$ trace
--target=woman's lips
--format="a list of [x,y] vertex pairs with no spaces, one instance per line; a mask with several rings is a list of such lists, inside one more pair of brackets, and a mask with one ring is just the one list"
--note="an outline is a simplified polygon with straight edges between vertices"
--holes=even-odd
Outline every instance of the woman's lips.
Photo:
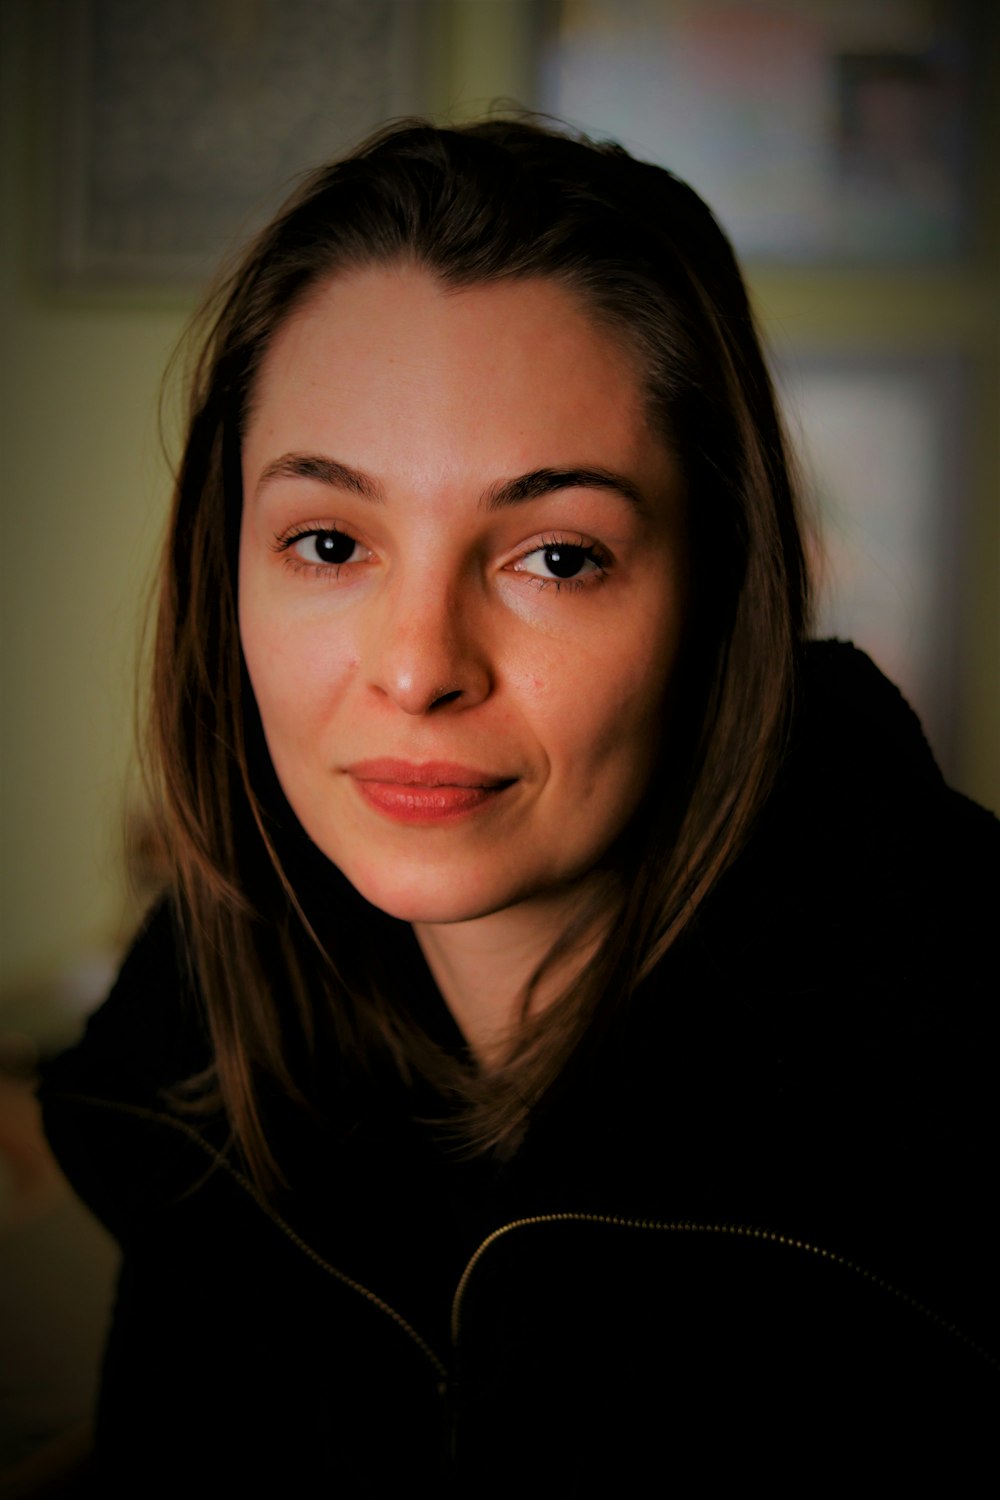
[[517,778],[506,778],[474,768],[446,762],[412,763],[394,759],[377,759],[355,763],[345,768],[366,802],[376,810],[397,821],[409,823],[425,823],[445,820],[471,813],[492,803]]

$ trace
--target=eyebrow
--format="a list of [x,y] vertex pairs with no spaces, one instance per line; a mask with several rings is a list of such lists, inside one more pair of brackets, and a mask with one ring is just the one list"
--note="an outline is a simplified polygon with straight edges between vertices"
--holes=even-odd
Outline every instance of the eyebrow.
[[[599,468],[573,467],[569,468],[542,468],[490,486],[481,494],[480,503],[488,511],[497,511],[541,498],[548,494],[571,488],[588,488],[614,492],[640,509],[643,504],[642,493],[632,481],[612,471]],[[271,480],[278,477],[310,479],[352,493],[376,504],[385,503],[385,493],[380,483],[369,475],[335,459],[320,455],[287,453],[266,465],[258,482],[258,489]]]
[[287,453],[266,465],[260,476],[257,489],[276,477],[302,478],[318,481],[332,487],[348,491],[375,503],[384,503],[385,497],[381,485],[368,475],[334,459],[318,455]]
[[481,498],[481,504],[492,511],[538,499],[548,494],[571,488],[599,489],[614,492],[638,507],[642,508],[643,498],[637,486],[623,476],[604,469],[582,468],[542,468],[490,487]]

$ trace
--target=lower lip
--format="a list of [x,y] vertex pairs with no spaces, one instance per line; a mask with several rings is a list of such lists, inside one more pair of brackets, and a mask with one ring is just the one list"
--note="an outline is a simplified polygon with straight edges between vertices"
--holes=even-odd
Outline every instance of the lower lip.
[[450,821],[476,812],[492,805],[512,783],[502,783],[493,787],[441,785],[435,786],[362,780],[357,779],[355,783],[364,800],[377,811],[398,822],[413,824],[426,824]]

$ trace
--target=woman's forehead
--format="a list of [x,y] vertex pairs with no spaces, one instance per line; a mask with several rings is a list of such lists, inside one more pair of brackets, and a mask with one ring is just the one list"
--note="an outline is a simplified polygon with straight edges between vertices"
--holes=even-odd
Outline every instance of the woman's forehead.
[[589,314],[579,296],[554,280],[536,277],[451,288],[430,272],[407,264],[353,270],[328,279],[301,304],[279,329],[262,365],[247,428],[246,449],[253,462],[261,447],[272,448],[282,434],[292,448],[338,440],[360,451],[335,455],[352,464],[363,453],[404,451],[415,466],[435,448],[475,446],[484,462],[499,464],[499,473],[522,457],[526,464],[569,461],[568,444],[577,463],[584,453],[633,463],[650,441],[645,394],[637,360],[604,325]]

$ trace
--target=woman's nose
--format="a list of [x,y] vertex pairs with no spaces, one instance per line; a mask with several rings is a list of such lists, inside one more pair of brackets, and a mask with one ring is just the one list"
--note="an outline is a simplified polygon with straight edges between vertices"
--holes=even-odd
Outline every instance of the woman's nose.
[[470,708],[487,697],[493,686],[484,626],[472,591],[446,587],[415,577],[407,583],[389,587],[378,604],[368,641],[368,673],[370,686],[408,714],[419,715],[451,706],[457,709]]

